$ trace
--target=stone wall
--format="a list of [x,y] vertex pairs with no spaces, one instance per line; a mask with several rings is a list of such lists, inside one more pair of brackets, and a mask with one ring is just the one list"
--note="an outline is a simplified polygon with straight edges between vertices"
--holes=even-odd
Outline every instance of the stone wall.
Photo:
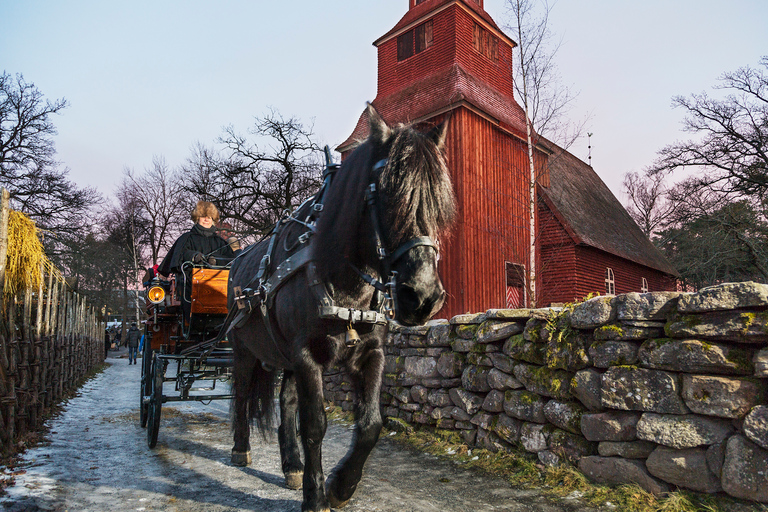
[[[636,483],[652,493],[663,493],[677,486],[708,493],[722,491],[739,498],[768,503],[768,285],[751,283],[728,283],[691,293],[658,292],[597,297],[571,307],[530,310],[490,310],[481,314],[462,315],[416,328],[391,327],[381,399],[382,415],[411,423],[458,431],[469,445],[497,451],[519,447],[538,456],[544,464],[574,463],[593,480],[605,483]],[[326,397],[346,410],[352,410],[355,396],[343,373],[326,376]]]

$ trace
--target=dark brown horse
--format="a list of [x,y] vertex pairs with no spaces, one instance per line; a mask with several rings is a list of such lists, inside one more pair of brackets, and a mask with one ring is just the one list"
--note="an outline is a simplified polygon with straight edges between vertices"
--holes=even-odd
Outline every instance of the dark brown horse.
[[[446,295],[437,271],[438,254],[435,240],[450,225],[455,213],[455,201],[442,150],[447,122],[424,133],[408,126],[389,127],[369,105],[370,135],[334,173],[327,172],[324,188],[289,217],[278,224],[272,236],[251,248],[233,264],[230,274],[229,295],[230,307],[254,313],[240,315],[229,335],[235,354],[234,444],[231,461],[238,466],[250,463],[249,420],[255,420],[262,430],[268,427],[273,415],[274,389],[279,368],[283,370],[278,433],[282,466],[288,488],[303,488],[302,511],[330,511],[329,506],[342,507],[352,496],[361,478],[364,463],[377,441],[382,426],[379,397],[384,359],[382,347],[387,335],[387,312],[403,325],[419,325],[431,318],[441,308]],[[323,370],[338,364],[349,374],[357,395],[354,444],[325,481],[321,464],[321,445],[327,427],[323,399]],[[302,465],[296,421],[296,411],[304,460]]]

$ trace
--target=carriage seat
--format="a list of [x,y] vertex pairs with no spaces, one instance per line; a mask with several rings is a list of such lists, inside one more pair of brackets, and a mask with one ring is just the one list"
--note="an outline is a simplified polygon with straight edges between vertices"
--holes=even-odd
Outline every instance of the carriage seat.
[[194,267],[192,271],[191,314],[224,315],[228,314],[227,303],[227,289],[229,269],[225,268]]

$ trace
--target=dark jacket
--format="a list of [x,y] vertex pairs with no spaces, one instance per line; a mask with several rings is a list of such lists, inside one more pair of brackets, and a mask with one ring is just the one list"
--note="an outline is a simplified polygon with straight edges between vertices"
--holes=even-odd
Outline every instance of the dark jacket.
[[137,327],[131,326],[127,332],[126,337],[126,346],[131,347],[138,347],[140,338],[141,337],[141,333]]
[[158,269],[159,274],[167,276],[174,272],[180,272],[183,263],[187,261],[194,261],[196,254],[200,254],[206,262],[210,256],[217,259],[231,259],[235,257],[235,253],[223,238],[217,235],[214,227],[207,229],[196,223],[188,232],[181,235],[173,245]]

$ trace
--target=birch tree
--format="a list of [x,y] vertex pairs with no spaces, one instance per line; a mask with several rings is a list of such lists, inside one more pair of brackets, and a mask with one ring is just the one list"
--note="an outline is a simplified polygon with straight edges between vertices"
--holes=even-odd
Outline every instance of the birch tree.
[[539,142],[540,137],[544,136],[566,149],[572,144],[581,133],[584,123],[576,124],[569,121],[566,115],[575,97],[569,88],[563,85],[554,60],[561,43],[553,40],[548,24],[551,7],[545,0],[507,0],[506,5],[510,20],[507,29],[518,42],[514,65],[514,85],[526,118],[526,138],[529,180],[528,210],[529,244],[528,292],[531,307],[535,307],[537,299],[536,237],[537,233],[536,222],[537,195],[536,188],[536,171],[534,163],[534,149]]

